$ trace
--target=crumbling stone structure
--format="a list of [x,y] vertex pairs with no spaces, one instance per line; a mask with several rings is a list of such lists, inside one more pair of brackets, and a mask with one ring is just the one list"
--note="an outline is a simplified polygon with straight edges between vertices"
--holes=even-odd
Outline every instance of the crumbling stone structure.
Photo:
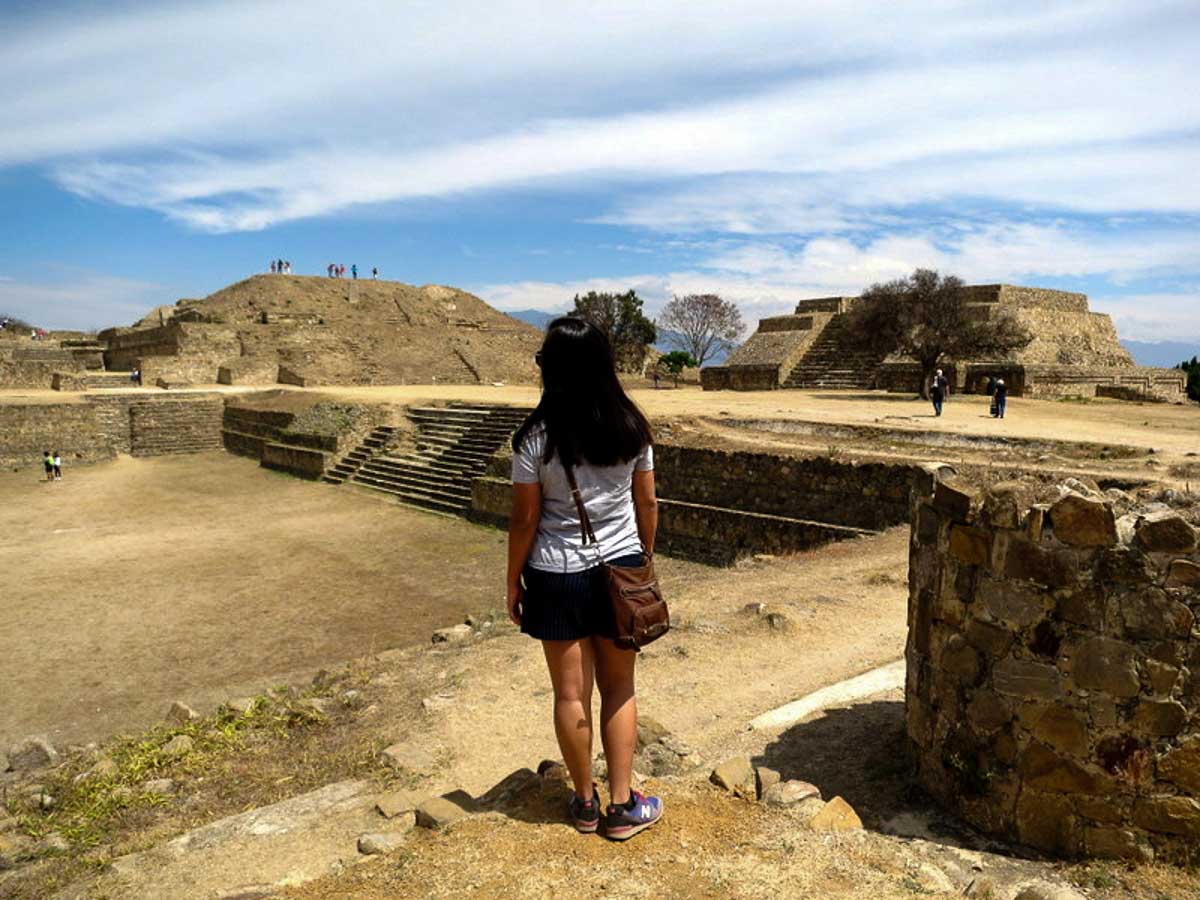
[[[840,461],[822,457],[800,458],[770,454],[688,447],[658,441],[655,446],[655,468],[659,510],[658,549],[667,554],[718,565],[729,565],[754,554],[789,554],[831,542],[862,537],[908,520],[911,492],[929,494],[940,466]],[[511,451],[503,448],[493,459],[486,473],[472,483],[471,519],[495,524],[506,525],[511,503]]]
[[[965,286],[968,304],[983,318],[1002,310],[1016,316],[1034,335],[1032,343],[1006,358],[947,360],[941,366],[959,392],[983,393],[990,377],[1004,377],[1011,395],[1045,398],[1109,396],[1124,399],[1144,399],[1183,402],[1186,387],[1180,370],[1138,367],[1120,343],[1110,316],[1090,311],[1085,294],[1002,284]],[[897,354],[881,353],[852,328],[847,315],[857,297],[834,297],[800,301],[794,314],[761,319],[757,332],[722,365],[705,368],[700,375],[705,389],[760,390],[779,388],[874,388],[902,392],[918,391],[923,375],[918,364]]]
[[1067,492],[1051,504],[1033,504],[1021,485],[1003,484],[982,495],[954,482],[940,482],[932,495],[916,503],[911,537],[906,719],[919,782],[932,796],[982,830],[1054,855],[1196,860],[1200,837],[1200,560],[1192,511],[1178,512],[1158,504],[1117,518],[1110,498]]

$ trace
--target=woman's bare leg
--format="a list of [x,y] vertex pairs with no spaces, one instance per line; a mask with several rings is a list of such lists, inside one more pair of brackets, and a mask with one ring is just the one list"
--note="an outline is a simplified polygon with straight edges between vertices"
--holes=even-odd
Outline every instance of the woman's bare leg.
[[595,658],[596,679],[601,695],[601,734],[607,760],[610,801],[615,804],[628,802],[630,795],[633,757],[636,749],[637,715],[634,678],[636,655],[635,651],[619,649],[611,640],[597,636],[592,638],[592,646]]
[[541,641],[554,689],[554,720],[557,739],[577,795],[584,800],[592,799],[592,722],[591,701],[595,671],[593,650],[590,640],[574,641]]

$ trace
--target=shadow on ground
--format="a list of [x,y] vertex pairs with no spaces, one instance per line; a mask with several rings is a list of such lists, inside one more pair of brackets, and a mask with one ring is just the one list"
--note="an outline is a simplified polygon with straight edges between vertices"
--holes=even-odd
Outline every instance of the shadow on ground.
[[906,837],[915,837],[960,847],[972,847],[1011,855],[1016,851],[979,834],[962,821],[939,810],[913,782],[905,733],[903,700],[887,698],[826,710],[822,715],[786,729],[752,761],[779,771],[783,779],[800,779],[817,785],[826,799],[840,795],[853,806],[868,829]]

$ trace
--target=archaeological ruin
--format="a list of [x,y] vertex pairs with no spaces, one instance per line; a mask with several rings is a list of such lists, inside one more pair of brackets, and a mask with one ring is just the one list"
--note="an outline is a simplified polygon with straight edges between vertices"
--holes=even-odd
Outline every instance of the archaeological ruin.
[[[949,360],[942,365],[955,393],[984,393],[989,378],[1004,377],[1012,395],[1052,399],[1064,397],[1103,397],[1180,402],[1185,398],[1185,379],[1178,370],[1138,367],[1120,343],[1109,315],[1090,311],[1085,294],[1003,284],[967,285],[968,302],[984,316],[1001,309],[1012,312],[1035,336],[1030,345],[1006,358]],[[922,377],[918,364],[896,354],[880,354],[850,328],[847,314],[856,297],[831,297],[799,301],[793,314],[760,319],[758,330],[721,365],[703,368],[701,376],[705,390],[768,390],[780,388],[878,389],[902,392],[918,391]]]
[[962,483],[942,481],[927,496],[916,495],[910,549],[906,703],[907,729],[921,787],[981,830],[1053,855],[1194,861],[1200,841],[1200,647],[1196,623],[1200,607],[1200,551],[1195,524],[1200,509],[1137,504],[1124,495],[1065,490],[1039,504],[1027,484],[1001,482],[984,493]]
[[0,388],[50,388],[73,391],[130,386],[129,373],[138,368],[144,385],[175,389],[195,384],[290,385],[443,383],[447,384],[534,383],[537,376],[532,357],[541,339],[539,330],[497,311],[470,293],[437,285],[418,287],[387,281],[353,281],[302,276],[260,275],[239,282],[202,299],[183,299],[173,306],[161,306],[132,326],[107,328],[94,336],[52,333],[42,340],[0,332]]

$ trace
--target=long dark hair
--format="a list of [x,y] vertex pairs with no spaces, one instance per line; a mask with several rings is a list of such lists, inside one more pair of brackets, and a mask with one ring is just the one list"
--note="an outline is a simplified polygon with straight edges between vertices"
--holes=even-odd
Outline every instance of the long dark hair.
[[551,321],[537,359],[542,373],[543,391],[539,403],[514,436],[513,447],[516,451],[536,425],[544,426],[547,437],[543,461],[549,463],[555,456],[574,465],[584,461],[597,466],[613,465],[634,459],[653,439],[648,420],[625,393],[617,377],[611,345],[604,333],[586,320],[572,316],[564,316]]

